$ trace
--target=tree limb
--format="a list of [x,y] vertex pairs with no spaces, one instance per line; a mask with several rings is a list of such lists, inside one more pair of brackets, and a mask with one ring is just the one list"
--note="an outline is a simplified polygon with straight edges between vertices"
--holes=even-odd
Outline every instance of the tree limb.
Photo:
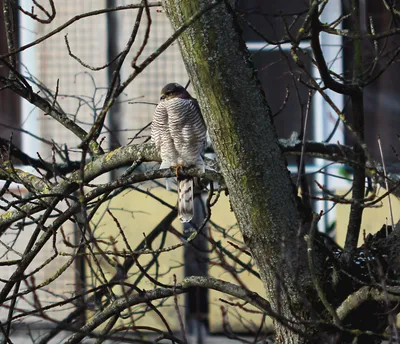
[[125,309],[132,306],[149,301],[172,296],[175,294],[181,294],[187,292],[187,289],[193,287],[203,287],[216,290],[241,299],[251,304],[263,312],[268,314],[270,310],[270,306],[268,302],[257,294],[234,284],[210,277],[200,276],[192,276],[184,279],[181,283],[176,285],[176,288],[162,288],[146,291],[142,293],[125,297],[120,297],[102,311],[98,313],[81,328],[79,332],[72,335],[65,344],[75,344],[80,343],[85,336],[85,334],[90,332],[115,314],[119,313]]
[[340,320],[343,320],[349,314],[361,306],[365,301],[373,300],[379,302],[384,302],[388,299],[391,301],[400,301],[400,288],[396,287],[393,291],[396,291],[396,294],[389,292],[385,293],[384,291],[377,288],[376,287],[364,286],[346,298],[342,303],[336,310],[336,312]]

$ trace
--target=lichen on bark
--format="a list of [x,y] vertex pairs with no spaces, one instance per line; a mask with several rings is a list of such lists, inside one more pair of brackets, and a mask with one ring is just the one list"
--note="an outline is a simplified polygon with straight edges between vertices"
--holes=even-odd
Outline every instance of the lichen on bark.
[[[208,12],[184,32],[179,40],[182,56],[193,86],[196,92],[230,196],[232,206],[245,241],[249,247],[259,270],[271,303],[275,308],[279,304],[284,316],[290,319],[294,319],[293,309],[301,309],[302,295],[300,295],[294,273],[300,272],[303,291],[311,290],[311,282],[308,277],[306,261],[297,258],[305,253],[304,240],[296,235],[301,224],[297,206],[297,201],[283,154],[279,147],[269,108],[251,62],[235,20],[234,14],[224,1]],[[196,1],[164,0],[163,5],[175,30],[206,5],[209,5],[210,1]],[[273,295],[276,291],[276,271],[282,271],[282,276],[290,298],[290,305],[284,295]]]

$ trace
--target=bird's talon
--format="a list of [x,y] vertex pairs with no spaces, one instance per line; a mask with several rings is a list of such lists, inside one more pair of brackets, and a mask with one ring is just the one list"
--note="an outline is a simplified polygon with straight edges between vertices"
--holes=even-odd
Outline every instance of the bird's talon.
[[175,166],[170,166],[171,169],[175,169],[176,175],[177,178],[179,175],[179,169],[183,169],[183,166],[180,164],[179,164]]

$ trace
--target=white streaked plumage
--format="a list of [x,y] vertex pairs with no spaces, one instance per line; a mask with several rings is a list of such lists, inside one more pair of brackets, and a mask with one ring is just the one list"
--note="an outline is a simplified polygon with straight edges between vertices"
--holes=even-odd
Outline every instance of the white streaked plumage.
[[[196,166],[204,171],[205,168],[202,156],[206,139],[206,128],[197,101],[179,84],[174,83],[166,85],[162,90],[160,102],[156,108],[153,119],[151,130],[151,135],[152,139],[160,153],[162,162],[160,168],[167,168],[180,165],[185,167]],[[193,178],[179,180],[178,187],[178,210],[179,216],[182,222],[188,222],[192,219],[194,211],[193,198]],[[170,187],[170,181],[167,180],[167,188]]]

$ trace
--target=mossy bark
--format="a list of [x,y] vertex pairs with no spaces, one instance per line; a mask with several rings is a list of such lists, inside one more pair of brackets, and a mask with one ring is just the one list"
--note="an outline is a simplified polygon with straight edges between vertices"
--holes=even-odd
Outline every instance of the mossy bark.
[[[306,259],[306,250],[303,238],[297,236],[303,225],[298,209],[298,204],[285,159],[279,147],[269,107],[257,78],[243,40],[235,22],[234,15],[224,1],[220,3],[204,15],[183,33],[179,40],[182,56],[201,107],[229,192],[232,207],[238,221],[245,242],[250,249],[254,258],[265,286],[267,295],[274,309],[287,319],[301,318],[309,320],[303,304],[305,294],[312,289]],[[204,0],[200,1],[186,0],[164,0],[163,4],[175,30],[187,22],[189,18],[212,2]],[[277,336],[279,343],[299,343],[308,341],[276,322]],[[306,330],[302,325],[294,325],[299,330]]]

